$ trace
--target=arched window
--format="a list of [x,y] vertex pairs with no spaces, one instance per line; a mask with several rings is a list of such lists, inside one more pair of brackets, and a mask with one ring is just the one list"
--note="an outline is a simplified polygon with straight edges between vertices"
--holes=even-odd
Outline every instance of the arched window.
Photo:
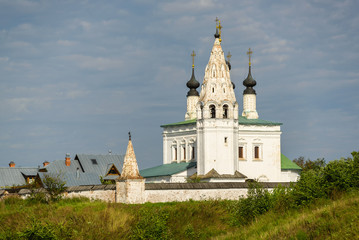
[[216,116],[216,110],[214,105],[211,105],[209,106],[211,118],[215,118]]
[[223,118],[228,118],[228,105],[224,105],[223,108]]

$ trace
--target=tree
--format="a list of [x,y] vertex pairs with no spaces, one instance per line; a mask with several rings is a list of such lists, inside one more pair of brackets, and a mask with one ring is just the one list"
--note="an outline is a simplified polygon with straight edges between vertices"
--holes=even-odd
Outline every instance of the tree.
[[317,160],[313,161],[308,158],[307,160],[302,156],[300,156],[300,157],[293,160],[297,165],[301,167],[303,172],[312,169],[316,171],[320,170],[321,168],[325,167],[326,163],[324,159],[325,158],[317,158]]

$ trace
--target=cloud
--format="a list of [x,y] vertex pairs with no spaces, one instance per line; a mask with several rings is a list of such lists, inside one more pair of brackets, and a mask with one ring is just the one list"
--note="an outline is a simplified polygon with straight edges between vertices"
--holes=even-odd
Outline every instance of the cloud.
[[111,69],[116,69],[124,67],[124,63],[122,59],[113,59],[102,57],[95,57],[83,55],[75,54],[71,55],[70,55],[59,57],[60,58],[64,60],[69,61],[75,64],[81,68],[86,69],[94,70],[103,71]]
[[191,12],[197,12],[201,11],[203,12],[207,10],[213,9],[219,6],[214,2],[216,1],[208,0],[204,0],[192,1],[188,0],[186,1],[178,1],[167,3],[161,4],[161,7],[164,12],[169,13],[174,13],[178,14],[184,12],[188,13]]

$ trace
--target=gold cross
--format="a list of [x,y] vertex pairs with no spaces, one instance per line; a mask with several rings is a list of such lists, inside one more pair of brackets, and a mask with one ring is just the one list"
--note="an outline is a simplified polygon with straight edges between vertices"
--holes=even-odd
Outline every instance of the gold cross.
[[216,27],[218,27],[218,22],[219,20],[217,16],[215,20],[216,24]]
[[227,57],[228,62],[230,62],[231,56],[232,56],[229,51]]
[[222,27],[220,21],[221,20],[218,20],[218,24],[219,34],[219,40],[221,43],[221,31]]
[[249,57],[249,66],[251,66],[251,56],[253,52],[252,52],[250,48],[249,49],[247,53],[247,54]]
[[194,51],[194,49],[191,55],[192,57],[192,68],[194,68],[194,58],[196,55]]

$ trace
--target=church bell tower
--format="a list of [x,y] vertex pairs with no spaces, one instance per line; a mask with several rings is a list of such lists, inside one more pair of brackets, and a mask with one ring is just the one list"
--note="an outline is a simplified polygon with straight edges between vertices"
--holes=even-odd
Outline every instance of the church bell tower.
[[221,46],[221,31],[222,27],[220,21],[216,18],[216,28],[215,39],[208,63],[206,67],[204,77],[198,102],[196,106],[197,114],[197,145],[198,149],[197,154],[197,174],[201,175],[205,174],[214,169],[220,174],[233,174],[238,168],[238,155],[237,151],[238,141],[238,105],[234,91],[234,85],[231,81],[230,76],[230,62],[225,60],[224,53]]

